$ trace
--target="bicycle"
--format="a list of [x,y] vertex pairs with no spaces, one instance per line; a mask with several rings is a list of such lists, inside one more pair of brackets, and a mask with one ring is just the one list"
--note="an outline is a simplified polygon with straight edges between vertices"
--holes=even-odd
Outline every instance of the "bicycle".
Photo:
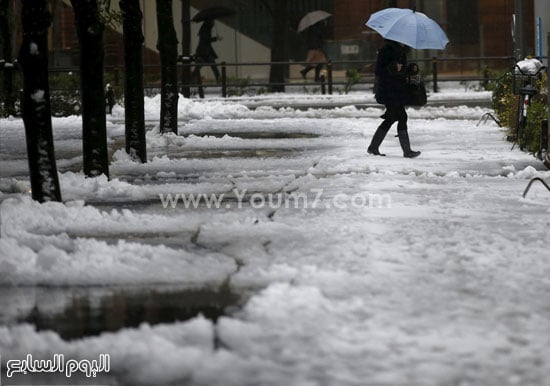
[[[516,62],[513,71],[513,93],[518,96],[518,101],[516,133],[516,139],[522,151],[523,149],[523,137],[525,129],[527,125],[527,115],[532,97],[540,93],[534,85],[537,81],[541,79],[543,71],[547,68],[544,66],[539,67],[536,72],[523,70]],[[513,144],[512,149],[514,148],[516,143]]]

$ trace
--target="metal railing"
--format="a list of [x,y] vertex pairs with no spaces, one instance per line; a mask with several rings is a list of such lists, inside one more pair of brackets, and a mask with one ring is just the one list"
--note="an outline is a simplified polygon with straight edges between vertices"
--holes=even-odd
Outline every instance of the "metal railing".
[[[292,61],[276,62],[232,62],[210,63],[195,63],[180,57],[178,64],[178,74],[181,89],[184,96],[189,97],[191,88],[198,88],[200,98],[204,96],[204,88],[218,88],[222,97],[227,97],[231,88],[280,87],[284,88],[288,86],[319,87],[323,94],[333,94],[336,86],[348,86],[350,81],[345,74],[345,70],[357,70],[360,76],[350,87],[361,86],[372,88],[374,81],[372,70],[376,60],[356,60],[317,62],[313,63]],[[445,57],[417,58],[410,60],[420,64],[424,63],[422,74],[427,85],[431,87],[433,92],[438,92],[440,83],[450,81],[478,81],[484,84],[498,80],[497,71],[504,71],[509,69],[515,58],[508,56],[494,56],[492,57],[467,57],[453,58]],[[276,83],[270,82],[267,75],[260,79],[241,78],[237,77],[229,78],[227,74],[229,68],[238,69],[244,67],[264,67],[268,69],[261,72],[267,74],[272,66],[284,66],[287,74],[282,82]],[[299,75],[293,77],[288,75],[290,67],[301,67],[305,65],[322,65],[325,69],[325,75],[320,82],[303,81]],[[192,68],[196,65],[202,65],[206,71],[214,63],[221,69],[220,83],[202,83],[202,79],[192,81],[189,77]],[[155,90],[160,89],[160,64],[146,65],[144,67],[144,89]],[[110,81],[117,91],[118,96],[122,95],[123,66],[105,66],[106,83]],[[56,84],[51,82],[51,91],[70,91],[78,93],[77,86],[79,82],[68,82]],[[80,67],[57,67],[49,69],[51,74],[70,74],[75,77],[79,77]],[[495,70],[491,74],[487,68]],[[187,70],[187,78],[184,77]]]
[[[227,77],[227,69],[231,67],[237,68],[251,66],[257,67],[262,66],[289,66],[321,65],[325,68],[326,74],[318,84],[323,94],[332,94],[335,86],[349,85],[349,80],[344,76],[335,77],[335,66],[359,70],[375,64],[374,60],[367,61],[363,60],[334,61],[320,62],[298,62],[294,61],[274,62],[246,62],[194,63],[185,60],[180,62],[180,66],[190,69],[196,65],[206,68],[216,64],[221,70],[221,78],[219,83],[214,84],[210,83],[204,84],[200,78],[195,80],[187,79],[182,81],[182,88],[184,96],[189,96],[188,88],[198,88],[199,96],[204,97],[204,87],[221,87],[221,95],[227,98],[227,90],[231,87],[243,87],[240,79],[232,80]],[[485,85],[491,81],[495,81],[499,78],[488,71],[492,63],[491,68],[504,71],[513,62],[513,58],[508,56],[497,56],[495,57],[425,58],[410,60],[419,63],[427,63],[423,72],[425,82],[431,84],[433,92],[438,92],[440,82],[453,81],[478,81]],[[246,87],[302,86],[312,86],[311,82],[305,81],[301,82],[287,76],[284,82],[276,83],[258,79],[246,83]],[[361,76],[355,84],[374,85],[374,76],[371,69],[370,74],[360,71]],[[465,73],[462,67],[465,62],[469,68]]]

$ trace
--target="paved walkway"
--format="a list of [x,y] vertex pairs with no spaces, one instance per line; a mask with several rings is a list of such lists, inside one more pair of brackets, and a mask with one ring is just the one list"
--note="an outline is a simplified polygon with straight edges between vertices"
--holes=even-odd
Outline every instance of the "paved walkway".
[[[75,202],[61,205],[12,201],[2,206],[11,216],[8,241],[2,241],[3,250],[19,251],[0,265],[0,276],[19,283],[32,282],[50,286],[70,285],[49,302],[39,295],[13,291],[0,298],[9,328],[0,326],[0,351],[17,357],[54,352],[86,358],[94,351],[112,353],[113,377],[122,384],[257,385],[423,385],[546,386],[550,365],[548,359],[550,312],[547,301],[550,290],[548,247],[550,240],[547,192],[537,188],[526,200],[520,196],[532,176],[550,177],[541,162],[504,142],[504,132],[491,122],[476,127],[480,110],[431,107],[410,113],[411,140],[423,155],[413,160],[403,158],[397,140],[390,134],[382,146],[387,157],[369,157],[364,149],[379,123],[380,110],[348,108],[310,112],[256,108],[232,114],[236,104],[223,111],[189,112],[190,118],[180,128],[180,136],[149,135],[151,161],[144,165],[130,162],[119,153],[110,167],[115,180],[91,180],[70,172],[61,176],[65,200],[87,200],[88,207]],[[63,315],[64,310],[75,311],[73,286],[100,284],[102,293],[86,293],[94,315],[105,311],[105,301],[124,307],[125,303],[151,301],[142,319],[155,324],[155,298],[151,293],[121,296],[115,285],[151,286],[163,279],[167,284],[200,283],[246,296],[246,302],[223,310],[217,322],[197,316],[178,322],[156,319],[164,324],[119,330],[112,334],[67,342],[50,333],[37,332],[18,322],[36,314],[32,307],[41,306],[45,314]],[[158,194],[226,194],[219,208],[209,208],[204,201],[191,209],[182,203],[164,208]],[[269,196],[299,194],[303,201],[270,205]],[[172,301],[189,293],[164,287],[157,292],[173,293]],[[67,138],[65,145],[75,151],[78,140]]]

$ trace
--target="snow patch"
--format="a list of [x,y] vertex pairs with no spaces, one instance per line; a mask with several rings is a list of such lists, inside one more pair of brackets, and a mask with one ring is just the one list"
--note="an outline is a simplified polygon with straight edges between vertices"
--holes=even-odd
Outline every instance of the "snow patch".
[[39,50],[38,46],[35,42],[31,42],[30,45],[29,51],[31,55],[36,56],[34,55],[39,55]]
[[41,90],[38,90],[32,94],[31,95],[31,99],[32,99],[37,103],[43,103],[44,101],[44,99],[45,91],[40,89]]

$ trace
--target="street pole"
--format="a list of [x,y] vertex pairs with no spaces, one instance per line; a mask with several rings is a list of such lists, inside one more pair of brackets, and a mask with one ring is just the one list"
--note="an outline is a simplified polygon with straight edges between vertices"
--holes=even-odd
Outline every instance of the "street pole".
[[524,43],[523,34],[524,27],[523,29],[524,24],[523,11],[523,0],[515,0],[515,11],[514,34],[514,55],[518,61],[523,58]]

